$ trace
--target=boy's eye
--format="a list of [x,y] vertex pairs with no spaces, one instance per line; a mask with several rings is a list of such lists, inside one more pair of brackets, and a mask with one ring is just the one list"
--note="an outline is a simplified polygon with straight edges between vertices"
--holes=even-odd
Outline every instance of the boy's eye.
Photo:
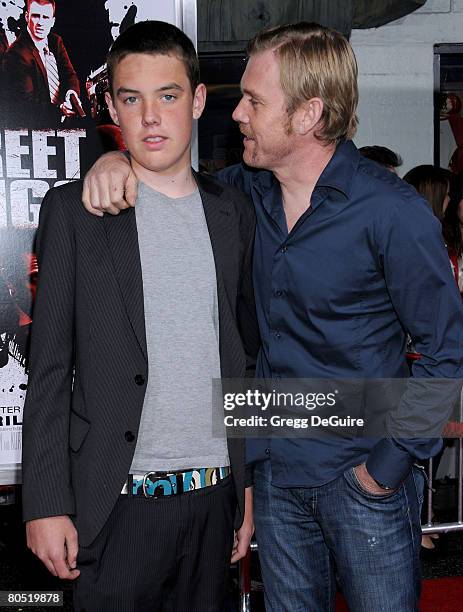
[[137,99],[135,96],[130,96],[125,99],[124,98],[124,103],[130,105],[136,103]]

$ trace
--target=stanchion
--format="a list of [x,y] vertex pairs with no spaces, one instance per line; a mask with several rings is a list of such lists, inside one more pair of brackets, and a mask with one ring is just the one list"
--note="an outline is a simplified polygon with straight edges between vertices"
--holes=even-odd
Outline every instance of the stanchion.
[[239,580],[241,597],[240,598],[240,612],[250,612],[251,608],[250,598],[251,584],[250,566],[251,554],[251,548],[248,548],[246,555],[239,563]]

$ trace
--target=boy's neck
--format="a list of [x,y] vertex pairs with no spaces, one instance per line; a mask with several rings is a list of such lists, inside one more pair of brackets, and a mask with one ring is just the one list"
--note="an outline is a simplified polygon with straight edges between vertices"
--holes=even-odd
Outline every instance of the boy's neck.
[[138,180],[142,182],[154,190],[171,198],[180,198],[194,193],[197,189],[197,185],[192,172],[191,166],[187,166],[179,170],[168,172],[155,172],[142,167],[137,164],[132,162],[132,167]]

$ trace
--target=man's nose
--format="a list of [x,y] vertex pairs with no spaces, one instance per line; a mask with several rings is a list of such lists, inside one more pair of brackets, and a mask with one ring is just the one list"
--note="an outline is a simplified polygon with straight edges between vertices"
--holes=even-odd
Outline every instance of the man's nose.
[[240,123],[248,123],[249,119],[244,107],[244,98],[241,98],[240,102],[238,104],[234,110],[232,114],[232,119],[237,122]]

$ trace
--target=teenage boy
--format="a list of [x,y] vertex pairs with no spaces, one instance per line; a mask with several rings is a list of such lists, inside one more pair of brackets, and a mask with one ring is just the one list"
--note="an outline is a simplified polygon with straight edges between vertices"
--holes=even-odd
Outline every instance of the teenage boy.
[[[31,351],[31,372],[24,416],[24,511],[29,546],[55,576],[76,580],[75,610],[169,610],[199,612],[222,610],[227,569],[233,547],[233,561],[244,555],[252,532],[251,505],[245,505],[244,441],[212,436],[213,412],[222,409],[212,404],[211,379],[244,376],[258,348],[250,268],[254,229],[253,210],[242,193],[193,172],[190,163],[192,123],[204,110],[206,87],[199,83],[199,64],[192,42],[175,26],[155,21],[138,23],[124,32],[114,43],[107,59],[110,90],[106,97],[112,118],[121,128],[140,187],[136,206],[115,217],[97,218],[84,210],[81,199],[82,183],[76,182],[49,191],[42,205],[37,243],[40,274]],[[240,335],[247,341],[246,356]]]

